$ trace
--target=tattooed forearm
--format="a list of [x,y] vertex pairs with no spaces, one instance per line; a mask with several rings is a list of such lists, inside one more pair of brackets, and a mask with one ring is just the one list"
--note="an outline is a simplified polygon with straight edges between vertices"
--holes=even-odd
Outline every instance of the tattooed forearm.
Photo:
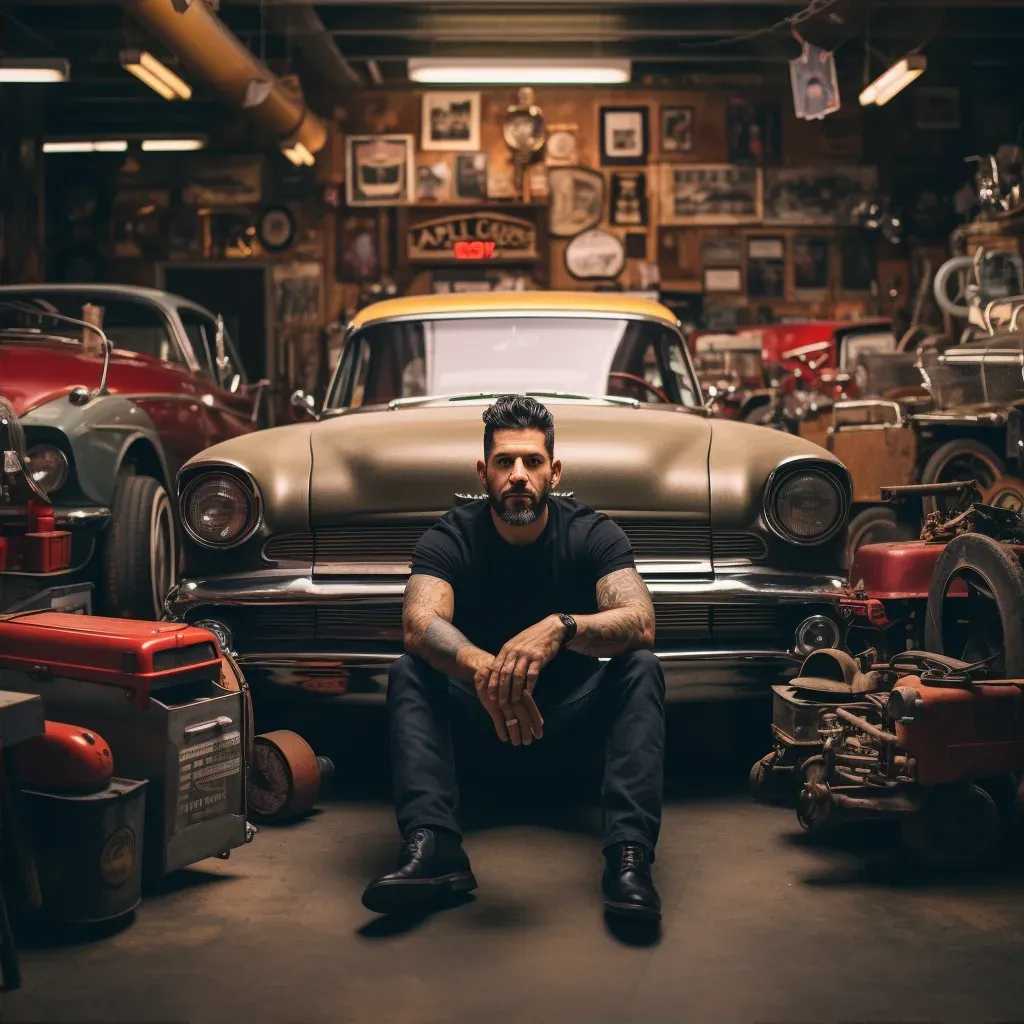
[[471,643],[452,623],[454,612],[454,594],[450,585],[442,580],[424,575],[413,575],[406,586],[403,610],[403,632],[406,651],[424,659],[440,671],[461,678],[466,674],[457,661],[459,652],[467,648],[475,649]]
[[632,650],[654,648],[655,618],[653,604],[647,587],[635,569],[624,569],[608,574],[597,583],[597,601],[599,610],[597,614],[575,616],[578,627],[577,635],[569,645],[571,650],[597,657],[606,657]]

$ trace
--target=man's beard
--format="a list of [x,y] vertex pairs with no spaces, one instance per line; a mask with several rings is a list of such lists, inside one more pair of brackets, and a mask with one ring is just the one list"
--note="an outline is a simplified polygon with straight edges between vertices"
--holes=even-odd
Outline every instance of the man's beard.
[[[545,489],[540,491],[536,500],[524,490],[514,490],[507,492],[504,496],[496,495],[489,490],[488,498],[490,506],[506,525],[522,527],[530,525],[537,520],[544,510],[548,496],[549,490]],[[506,504],[507,500],[514,495],[524,495],[529,500],[525,503],[518,503],[513,506]]]

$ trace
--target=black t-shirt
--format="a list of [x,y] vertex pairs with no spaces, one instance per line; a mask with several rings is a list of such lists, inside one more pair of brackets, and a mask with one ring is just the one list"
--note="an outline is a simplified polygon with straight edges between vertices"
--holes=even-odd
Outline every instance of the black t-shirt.
[[[481,499],[447,512],[419,541],[412,557],[412,572],[443,579],[453,587],[455,601],[453,624],[475,645],[495,656],[507,640],[553,613],[590,614],[597,612],[596,583],[608,573],[635,566],[630,541],[611,518],[571,499],[551,497],[547,500],[548,522],[542,535],[531,545],[512,545],[502,539],[494,524],[487,500]],[[558,653],[541,674],[541,682],[571,684],[597,671],[597,659],[566,650]]]

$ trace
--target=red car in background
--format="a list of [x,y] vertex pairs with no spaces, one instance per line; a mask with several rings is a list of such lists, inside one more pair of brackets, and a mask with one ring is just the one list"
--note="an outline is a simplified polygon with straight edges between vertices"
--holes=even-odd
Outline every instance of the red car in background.
[[[36,511],[23,502],[0,503],[0,535],[6,542],[0,562],[0,611],[18,606],[49,588],[85,581],[96,583],[95,597],[100,611],[115,615],[159,620],[163,613],[163,599],[175,579],[178,557],[177,522],[168,494],[181,464],[207,447],[257,428],[265,380],[250,385],[221,319],[188,300],[156,290],[116,285],[0,286],[0,393],[17,416],[17,439],[34,486],[53,505],[44,518],[72,536],[69,564],[63,567],[41,566],[31,558],[23,536],[35,530]],[[84,321],[100,326],[103,334],[89,330]]]

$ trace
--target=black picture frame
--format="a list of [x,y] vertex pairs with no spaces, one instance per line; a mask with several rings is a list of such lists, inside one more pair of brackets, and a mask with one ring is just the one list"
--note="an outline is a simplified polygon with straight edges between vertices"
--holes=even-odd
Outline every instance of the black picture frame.
[[[598,128],[599,132],[600,162],[602,166],[638,166],[647,164],[650,150],[649,108],[645,106],[621,107],[608,107],[602,106],[599,110]],[[624,134],[619,145],[615,146],[615,133]],[[633,136],[628,145],[624,135],[627,131]],[[612,133],[613,146],[609,148],[609,133]]]
[[786,295],[786,239],[781,236],[747,236],[747,297],[753,299],[784,299]]
[[487,199],[487,190],[488,154],[481,152],[456,154],[453,194],[457,199],[463,200],[479,201]]
[[[290,209],[282,205],[267,207],[261,214],[257,227],[258,238],[263,248],[270,252],[280,252],[286,250],[293,242],[296,232],[296,223],[295,218]],[[285,234],[278,238],[271,238],[269,234],[272,225],[283,225],[286,229]]]
[[635,171],[621,171],[610,174],[609,201],[609,223],[614,226],[627,227],[647,227],[648,221],[647,179],[645,172]]
[[780,164],[782,155],[782,125],[781,108],[779,104],[752,103],[739,99],[729,101],[726,114],[726,128],[729,164],[738,165],[768,166]]
[[865,230],[847,232],[841,241],[841,284],[844,292],[869,292],[877,274],[877,236],[873,233]]
[[827,235],[801,234],[793,237],[793,284],[795,292],[828,292],[831,282],[831,263],[832,241]]

